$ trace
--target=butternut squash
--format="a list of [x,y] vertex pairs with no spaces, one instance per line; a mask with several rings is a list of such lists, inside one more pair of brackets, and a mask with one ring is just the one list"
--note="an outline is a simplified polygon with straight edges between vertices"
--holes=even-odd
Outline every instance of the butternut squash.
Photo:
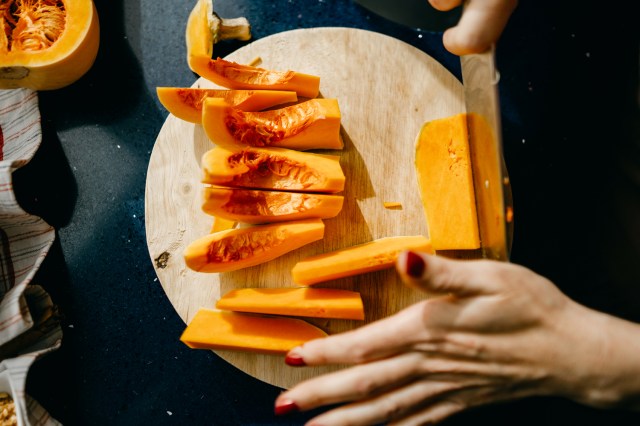
[[92,0],[3,0],[0,4],[0,89],[27,88],[34,90],[50,90],[62,88],[75,82],[91,68],[97,55],[99,44],[99,23],[97,11]]
[[226,350],[252,352],[277,355],[286,353],[290,350],[310,340],[328,336],[325,332],[319,328],[300,319],[281,317],[267,317],[219,311],[205,308],[200,308],[181,334],[180,340],[189,347],[195,349]]
[[343,196],[337,195],[306,193],[298,193],[282,191],[271,191],[209,187],[204,187],[203,196],[202,210],[206,213],[221,218],[236,222],[254,224],[268,223],[315,218],[326,219],[334,217],[341,211],[343,204]]
[[345,176],[340,165],[338,156],[304,152],[283,148],[248,148],[232,150],[217,146],[204,154],[202,159],[203,183],[213,185],[242,188],[271,189],[293,191],[338,193],[344,190]]
[[330,252],[308,257],[296,263],[291,271],[293,282],[304,285],[312,285],[317,283],[385,269],[393,267],[400,252],[408,249],[433,253],[430,241],[426,237],[419,235],[415,236],[403,236],[385,237],[361,244]]
[[204,100],[211,97],[223,99],[231,105],[243,111],[259,111],[280,104],[295,102],[299,99],[294,91],[256,90],[227,90],[196,88],[168,87],[157,87],[156,90],[159,101],[173,115],[185,121],[197,124],[202,124],[202,112]]
[[282,108],[258,112],[245,112],[236,107],[230,106],[225,100],[217,98],[207,98],[204,103],[202,114],[202,125],[209,139],[217,145],[230,148],[246,146],[267,147],[280,147],[300,150],[321,149],[343,149],[343,144],[340,134],[340,125],[341,115],[337,99],[312,99]]
[[426,216],[431,242],[435,250],[470,250],[480,248],[480,241],[474,188],[469,149],[469,134],[467,124],[467,114],[458,114],[453,116],[427,122],[422,126],[416,142],[415,164],[421,196]]
[[359,320],[364,320],[364,308],[360,293],[354,291],[335,289],[305,288],[243,288],[229,291],[217,301],[215,308],[232,311],[279,315]]
[[213,233],[234,228],[235,227],[237,223],[236,221],[223,218],[215,216],[214,219],[211,230],[211,233]]
[[195,271],[212,273],[233,271],[267,262],[287,253],[324,237],[324,224],[321,219],[309,219],[298,221],[290,221],[278,224],[258,225],[249,227],[226,230],[203,236],[188,244],[184,251],[184,258],[186,266]]

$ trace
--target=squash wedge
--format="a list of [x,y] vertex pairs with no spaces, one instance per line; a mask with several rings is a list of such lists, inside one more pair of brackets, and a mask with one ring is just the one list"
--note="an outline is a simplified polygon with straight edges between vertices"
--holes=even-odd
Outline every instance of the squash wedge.
[[322,239],[324,235],[324,224],[321,219],[309,219],[298,221],[291,221],[278,224],[258,225],[249,227],[225,230],[203,236],[188,244],[184,251],[184,258],[186,266],[195,271],[212,273],[232,271],[261,264],[267,262],[312,242]]
[[200,308],[181,334],[180,340],[189,347],[195,349],[226,350],[252,352],[277,355],[286,353],[290,350],[310,340],[328,336],[323,330],[303,320],[283,317],[265,317],[229,312],[225,312],[204,308]]
[[231,148],[247,146],[262,147],[279,147],[299,150],[322,149],[343,150],[343,142],[340,135],[341,125],[341,115],[337,99],[313,99],[269,111],[247,112],[230,105],[221,98],[209,98],[204,101],[202,112],[202,125],[209,139],[217,145]]
[[272,191],[211,187],[204,187],[202,209],[205,213],[215,216],[216,220],[223,219],[233,222],[256,224],[270,223],[313,218],[327,219],[337,216],[343,207],[344,197],[340,195],[311,193],[300,193],[284,191]]
[[241,312],[257,313],[278,315],[360,320],[364,320],[364,308],[360,293],[348,290],[319,288],[243,288],[229,291],[220,298],[215,305],[217,309]]
[[308,257],[297,262],[292,269],[291,273],[294,282],[303,285],[312,285],[317,283],[381,270],[393,267],[400,252],[408,249],[433,253],[429,239],[419,235],[417,236],[405,236],[385,237],[365,243],[330,252]]
[[283,148],[248,148],[232,150],[217,146],[204,154],[202,159],[203,183],[212,185],[240,188],[288,190],[286,191],[337,193],[343,191],[346,179],[341,167],[338,156],[304,152]]
[[173,115],[185,121],[197,124],[202,124],[202,109],[205,98],[219,98],[236,108],[243,111],[260,111],[281,104],[296,102],[298,98],[296,93],[291,91],[260,90],[238,90],[168,87],[157,87],[156,90],[159,101]]

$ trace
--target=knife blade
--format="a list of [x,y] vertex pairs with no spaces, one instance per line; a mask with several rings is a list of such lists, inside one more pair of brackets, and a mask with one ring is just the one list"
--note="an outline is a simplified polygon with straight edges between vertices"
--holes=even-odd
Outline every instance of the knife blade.
[[478,225],[481,244],[480,252],[483,258],[505,261],[509,261],[513,229],[512,224],[512,205],[511,188],[503,156],[498,91],[498,74],[495,68],[495,46],[483,53],[462,55],[460,59],[464,92],[469,140],[469,147],[478,219]]

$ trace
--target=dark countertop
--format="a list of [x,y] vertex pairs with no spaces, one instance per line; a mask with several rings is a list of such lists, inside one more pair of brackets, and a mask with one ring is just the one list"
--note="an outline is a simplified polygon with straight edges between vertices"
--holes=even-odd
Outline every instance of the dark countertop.
[[[190,350],[177,339],[185,327],[166,297],[152,267],[145,239],[144,196],[147,165],[156,137],[168,114],[155,97],[155,86],[190,86],[197,77],[187,68],[184,41],[185,22],[195,0],[96,0],[101,26],[101,47],[95,66],[80,81],[64,89],[39,93],[44,141],[33,161],[15,173],[15,192],[24,209],[43,218],[57,229],[57,240],[33,282],[45,287],[63,314],[64,337],[61,348],[36,362],[30,372],[26,390],[65,425],[244,425],[301,424],[310,414],[274,418],[273,401],[281,390],[246,375],[211,352]],[[640,321],[640,281],[638,277],[640,197],[639,181],[619,172],[621,162],[638,174],[638,26],[631,11],[604,9],[596,2],[521,2],[497,48],[505,155],[514,192],[515,238],[512,259],[550,278],[571,297],[594,308]],[[301,27],[338,26],[362,28],[394,36],[427,52],[458,76],[458,60],[441,47],[441,33],[409,28],[386,20],[349,1],[311,0],[219,0],[213,4],[222,17],[245,16],[250,20],[254,39]],[[484,407],[450,419],[448,425],[482,424],[505,425],[638,425],[640,418],[635,414],[589,408],[558,398],[534,398],[495,406]],[[223,56],[247,43],[227,42],[216,45],[216,55]]]

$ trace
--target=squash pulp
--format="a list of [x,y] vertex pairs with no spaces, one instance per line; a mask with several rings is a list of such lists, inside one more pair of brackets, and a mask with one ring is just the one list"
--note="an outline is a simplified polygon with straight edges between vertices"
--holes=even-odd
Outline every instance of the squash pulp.
[[232,150],[217,146],[204,154],[202,159],[203,183],[220,186],[243,188],[283,190],[301,192],[319,192],[336,193],[344,190],[345,176],[340,165],[338,156],[304,152],[283,148],[248,148]]
[[184,258],[186,266],[195,271],[212,273],[219,272],[227,272],[262,264],[324,237],[324,224],[321,219],[307,219],[309,220],[290,221],[277,224],[259,225],[242,228],[225,230],[201,237],[190,243],[184,250]]
[[203,191],[203,198],[202,209],[205,213],[234,222],[256,224],[279,222],[312,218],[328,219],[334,217],[341,211],[343,204],[343,196],[339,195],[277,191],[252,190],[214,187],[205,187]]
[[202,125],[209,139],[217,145],[233,148],[238,146],[279,147],[301,150],[320,149],[343,149],[343,143],[340,134],[340,125],[341,115],[337,99],[312,99],[292,105],[272,110],[256,112],[247,112],[230,105],[222,99],[216,98],[209,98],[205,100],[202,112]]
[[195,349],[225,350],[244,351],[268,354],[285,354],[290,350],[310,340],[328,336],[324,331],[303,320],[291,318],[265,317],[227,312],[204,308],[200,308],[181,334],[180,340],[189,347]]
[[202,112],[204,100],[208,98],[219,98],[236,108],[243,111],[259,111],[280,104],[297,102],[297,94],[291,91],[253,90],[236,90],[169,87],[157,87],[156,90],[158,98],[162,104],[171,114],[185,121],[197,124],[202,124]]

